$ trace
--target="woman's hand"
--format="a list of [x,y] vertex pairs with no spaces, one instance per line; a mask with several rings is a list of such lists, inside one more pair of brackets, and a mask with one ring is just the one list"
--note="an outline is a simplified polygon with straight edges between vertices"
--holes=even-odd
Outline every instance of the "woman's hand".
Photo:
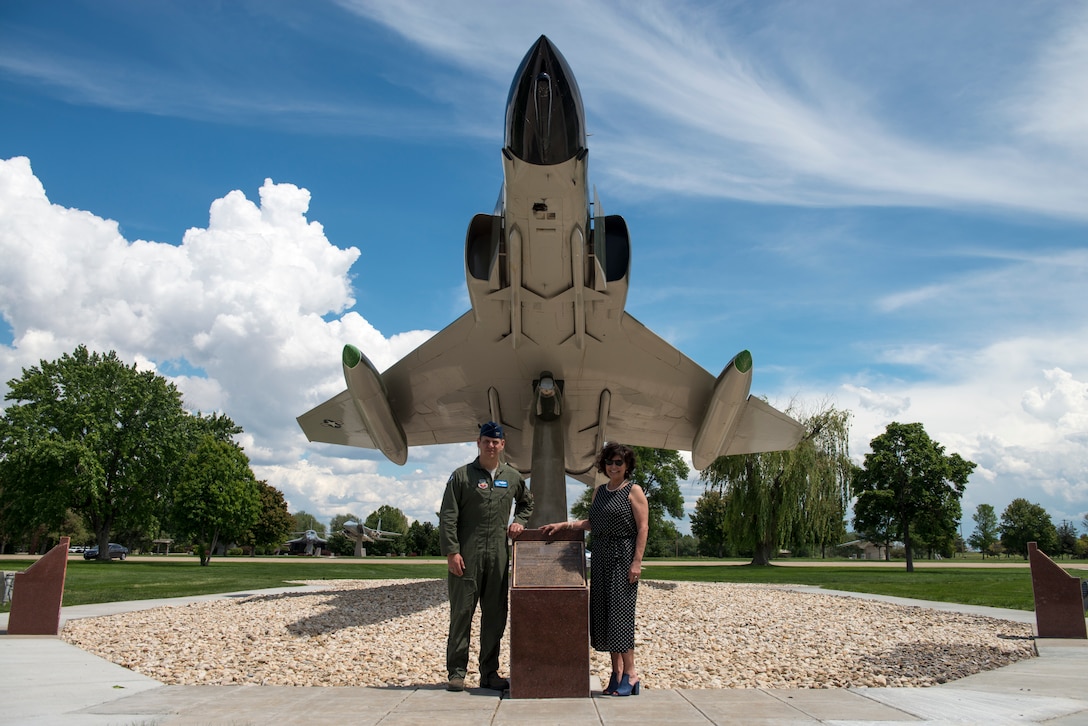
[[557,523],[552,523],[544,525],[538,528],[546,535],[552,535],[560,530],[568,528],[569,522],[559,522]]
[[637,582],[640,578],[641,570],[641,563],[635,562],[630,566],[628,575],[629,583],[633,583]]

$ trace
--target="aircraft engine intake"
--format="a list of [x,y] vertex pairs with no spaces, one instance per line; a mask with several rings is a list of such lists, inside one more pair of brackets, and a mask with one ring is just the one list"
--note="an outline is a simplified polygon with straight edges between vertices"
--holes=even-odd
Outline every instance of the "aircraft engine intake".
[[376,368],[355,346],[345,345],[343,352],[343,366],[346,384],[359,415],[377,447],[392,462],[402,465],[407,461],[407,439],[391,408],[385,386]]

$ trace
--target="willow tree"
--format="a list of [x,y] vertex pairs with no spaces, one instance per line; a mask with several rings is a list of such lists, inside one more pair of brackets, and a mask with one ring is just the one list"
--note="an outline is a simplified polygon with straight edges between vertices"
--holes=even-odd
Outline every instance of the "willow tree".
[[724,526],[738,550],[753,552],[752,565],[769,565],[772,558],[785,543],[792,542],[825,545],[833,542],[840,534],[849,493],[852,468],[848,453],[849,413],[829,407],[817,413],[799,417],[795,411],[789,411],[803,423],[806,432],[798,446],[792,450],[720,457],[699,474],[707,493],[718,492],[723,503]]

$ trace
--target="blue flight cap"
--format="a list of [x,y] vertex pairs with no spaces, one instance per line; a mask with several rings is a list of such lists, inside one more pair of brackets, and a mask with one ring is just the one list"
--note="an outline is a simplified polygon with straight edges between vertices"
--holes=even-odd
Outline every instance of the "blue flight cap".
[[481,426],[480,431],[480,437],[504,439],[504,434],[502,426],[492,421],[490,421]]

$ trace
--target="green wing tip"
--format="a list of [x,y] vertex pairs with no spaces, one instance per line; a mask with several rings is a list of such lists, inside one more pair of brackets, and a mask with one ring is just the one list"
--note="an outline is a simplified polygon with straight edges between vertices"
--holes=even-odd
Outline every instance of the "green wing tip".
[[354,368],[362,360],[362,355],[358,348],[349,344],[344,346],[342,358],[344,365],[349,368]]
[[752,367],[753,363],[751,354],[748,350],[744,350],[738,353],[734,359],[735,368],[741,373],[747,373]]

